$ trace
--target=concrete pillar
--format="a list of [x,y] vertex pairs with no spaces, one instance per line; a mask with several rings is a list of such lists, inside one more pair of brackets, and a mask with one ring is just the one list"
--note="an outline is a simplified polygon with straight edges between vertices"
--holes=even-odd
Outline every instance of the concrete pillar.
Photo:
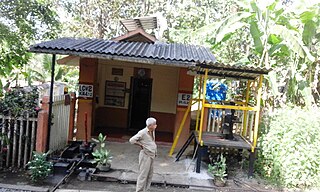
[[[187,75],[187,69],[185,68],[181,68],[180,71],[179,75],[178,92],[187,92],[191,94],[192,94],[193,90],[194,78],[193,76]],[[189,113],[186,120],[182,131],[175,149],[175,151],[178,151],[188,139],[190,132],[190,121],[191,113]],[[187,107],[185,107],[177,106],[175,122],[174,135],[173,139],[174,137],[175,139],[176,135],[181,123],[186,110],[187,110]]]
[[40,112],[38,114],[38,120],[36,136],[36,151],[39,152],[46,152],[47,136],[48,130],[48,126],[49,102],[49,98],[48,96],[44,96],[42,99],[42,103]]
[[93,85],[93,90],[94,90],[92,98],[86,97],[79,97],[78,100],[78,105],[77,126],[77,131],[76,136],[77,140],[85,140],[86,133],[85,132],[85,113],[87,113],[87,132],[88,140],[92,139],[91,138],[91,134],[93,130],[93,126],[94,106],[94,99],[96,94],[96,90],[98,90],[96,81],[97,77],[98,61],[98,59],[92,58],[81,58],[80,61],[80,69],[79,84],[84,84]]

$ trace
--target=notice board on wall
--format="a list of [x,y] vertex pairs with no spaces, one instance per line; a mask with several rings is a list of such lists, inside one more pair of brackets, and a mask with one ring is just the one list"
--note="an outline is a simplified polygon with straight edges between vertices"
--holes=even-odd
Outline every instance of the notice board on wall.
[[110,106],[115,106],[124,107],[125,103],[125,96],[126,84],[125,82],[111,81],[106,81],[105,84],[105,97],[104,104]]
[[93,96],[93,85],[89,84],[79,84],[79,97],[81,97],[92,98]]
[[190,92],[183,92],[179,91],[178,96],[177,102],[177,106],[182,107],[188,107],[190,101],[192,97],[192,93]]

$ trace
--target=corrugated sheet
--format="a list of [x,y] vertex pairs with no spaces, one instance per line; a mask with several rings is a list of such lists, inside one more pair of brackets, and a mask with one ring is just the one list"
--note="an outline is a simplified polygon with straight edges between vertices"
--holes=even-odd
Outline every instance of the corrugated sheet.
[[188,62],[216,62],[216,59],[209,49],[199,46],[181,44],[173,43],[172,44],[166,43],[155,43],[155,44],[140,42],[118,42],[99,39],[92,39],[82,38],[78,39],[72,38],[61,38],[55,40],[44,42],[34,45],[30,47],[30,51],[33,52],[52,53],[63,54],[64,51],[70,53],[70,52],[81,53],[101,54],[123,56],[135,57],[140,58],[147,58],[165,60],[179,61]]
[[198,74],[204,74],[206,69],[208,69],[208,75],[211,76],[223,78],[243,79],[247,79],[252,80],[260,76],[261,75],[267,74],[273,69],[268,69],[264,68],[256,67],[241,65],[234,65],[224,64],[216,62],[205,62],[203,63],[198,63],[196,66],[190,67],[190,70],[197,73]]
[[122,20],[120,21],[125,28],[129,31],[133,31],[139,28],[146,29],[156,29],[158,27],[157,18],[158,17],[141,17],[139,18],[130,19]]
[[240,65],[233,65],[218,63],[215,57],[210,50],[204,47],[198,46],[175,43],[170,44],[157,42],[155,44],[142,42],[119,42],[107,40],[82,38],[78,39],[72,38],[62,38],[54,40],[40,43],[30,47],[31,52],[59,54],[72,55],[86,57],[91,57],[123,60],[136,62],[165,65],[169,65],[187,67],[192,71],[198,74],[204,74],[205,69],[209,69],[209,75],[224,78],[233,78],[254,79],[261,74],[267,74],[271,69]]

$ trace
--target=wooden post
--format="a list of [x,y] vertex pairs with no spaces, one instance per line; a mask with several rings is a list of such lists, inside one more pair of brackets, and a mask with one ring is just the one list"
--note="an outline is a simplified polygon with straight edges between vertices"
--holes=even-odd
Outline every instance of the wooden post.
[[254,163],[256,155],[256,149],[254,152],[250,151],[249,160],[249,166],[248,177],[252,177],[253,175],[254,167]]
[[[29,129],[30,131],[29,125],[30,127],[29,116],[29,112],[27,115],[26,123],[27,121],[26,128],[26,136],[24,148],[24,159],[23,164],[25,169],[26,168],[27,162],[29,159],[28,152],[27,154],[29,146],[28,143],[30,140],[30,135],[29,131],[30,133]],[[30,149],[31,151],[33,150],[31,149]]]

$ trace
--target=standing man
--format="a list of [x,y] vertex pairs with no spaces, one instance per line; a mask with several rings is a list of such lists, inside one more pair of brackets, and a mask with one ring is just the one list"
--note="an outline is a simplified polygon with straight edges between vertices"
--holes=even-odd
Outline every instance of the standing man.
[[137,180],[136,188],[136,192],[141,192],[146,191],[150,188],[153,174],[153,165],[154,159],[157,153],[157,146],[155,142],[155,130],[157,126],[155,118],[150,117],[146,121],[146,126],[145,128],[141,130],[128,141],[132,144],[133,144],[137,145],[141,147],[141,150],[139,154],[139,172]]

